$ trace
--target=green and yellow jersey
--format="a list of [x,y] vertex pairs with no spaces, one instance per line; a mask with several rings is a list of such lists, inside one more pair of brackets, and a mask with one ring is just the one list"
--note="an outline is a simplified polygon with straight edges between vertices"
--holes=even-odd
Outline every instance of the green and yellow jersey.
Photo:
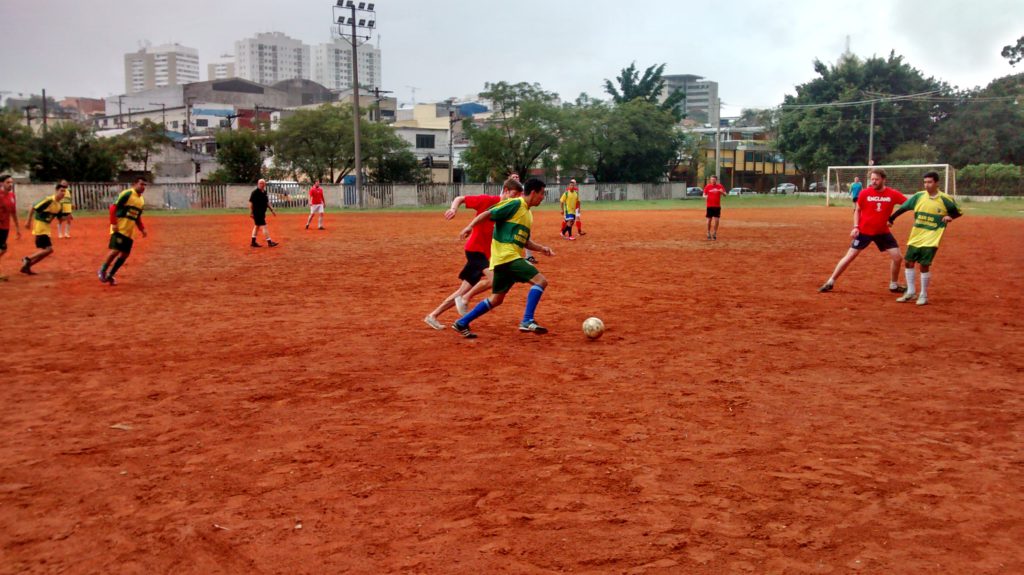
[[491,245],[490,268],[510,262],[524,257],[524,250],[530,236],[534,216],[523,198],[510,198],[499,203],[490,209],[490,219],[495,222]]
[[891,221],[904,212],[913,210],[915,217],[913,227],[908,242],[908,246],[921,247],[938,247],[947,224],[941,220],[947,216],[956,219],[962,215],[960,207],[952,197],[940,191],[935,197],[931,197],[926,191],[919,191],[902,204],[898,210],[891,215]]
[[60,200],[61,212],[62,215],[67,215],[72,214],[73,210],[73,202],[71,193],[71,189],[66,189],[64,197]]
[[118,197],[115,203],[116,207],[116,224],[111,225],[111,234],[118,233],[132,239],[137,228],[137,222],[141,216],[144,206],[144,200],[141,194],[137,193],[132,187],[123,191]]
[[577,191],[573,190],[568,190],[560,196],[560,201],[563,205],[563,214],[566,215],[574,214],[576,209],[579,204],[579,195]]
[[51,222],[61,211],[60,203],[56,200],[54,194],[45,198],[33,206],[32,225],[32,234],[38,236],[51,234]]

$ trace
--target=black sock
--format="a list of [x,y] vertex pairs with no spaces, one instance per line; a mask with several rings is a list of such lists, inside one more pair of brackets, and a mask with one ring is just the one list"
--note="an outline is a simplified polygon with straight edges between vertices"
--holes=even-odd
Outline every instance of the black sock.
[[113,277],[125,262],[127,258],[123,257],[118,257],[115,261],[107,277]]

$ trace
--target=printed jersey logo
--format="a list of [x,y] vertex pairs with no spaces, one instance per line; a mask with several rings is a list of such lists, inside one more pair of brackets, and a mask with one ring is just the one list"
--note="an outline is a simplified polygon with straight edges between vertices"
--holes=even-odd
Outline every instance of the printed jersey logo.
[[867,199],[868,202],[892,202],[892,198],[885,196],[868,196]]

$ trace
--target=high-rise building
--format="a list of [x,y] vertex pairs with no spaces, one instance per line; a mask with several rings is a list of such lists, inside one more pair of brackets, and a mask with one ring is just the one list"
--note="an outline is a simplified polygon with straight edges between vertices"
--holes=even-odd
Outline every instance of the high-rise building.
[[[352,49],[348,40],[338,39],[333,42],[321,44],[314,48],[313,63],[313,80],[333,90],[342,90],[351,88],[352,78]],[[381,87],[381,57],[380,49],[368,43],[357,47],[358,61],[358,77],[360,86],[369,90]]]
[[252,38],[236,41],[235,46],[236,72],[238,77],[266,85],[271,85],[280,81],[299,78],[310,79],[310,48],[299,40],[291,38],[280,32],[258,33]]
[[175,43],[156,46],[147,46],[134,53],[129,53],[124,55],[125,73],[125,91],[129,94],[151,89],[185,84],[199,81],[199,62],[197,50]]
[[208,76],[207,80],[215,80],[226,79],[236,77],[236,72],[235,57],[230,54],[225,54],[207,65]]
[[686,96],[684,102],[680,105],[687,118],[703,123],[712,123],[717,117],[718,110],[714,107],[718,100],[718,83],[708,80],[698,75],[683,74],[681,75],[664,75],[665,87],[659,98],[660,102],[666,100],[668,95],[677,90],[683,91]]

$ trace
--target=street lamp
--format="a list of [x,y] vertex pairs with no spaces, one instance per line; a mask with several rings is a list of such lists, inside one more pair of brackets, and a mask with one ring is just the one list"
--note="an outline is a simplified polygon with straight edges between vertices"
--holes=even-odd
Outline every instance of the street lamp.
[[[368,41],[376,26],[375,3],[357,2],[350,0],[338,0],[332,10],[332,20],[337,26],[335,30],[340,38],[350,38],[352,50],[352,75],[354,130],[354,157],[356,184],[356,191],[358,195],[361,207],[366,207],[366,202],[362,192],[360,110],[359,106],[358,55],[358,40]],[[364,35],[359,36],[360,28]]]

